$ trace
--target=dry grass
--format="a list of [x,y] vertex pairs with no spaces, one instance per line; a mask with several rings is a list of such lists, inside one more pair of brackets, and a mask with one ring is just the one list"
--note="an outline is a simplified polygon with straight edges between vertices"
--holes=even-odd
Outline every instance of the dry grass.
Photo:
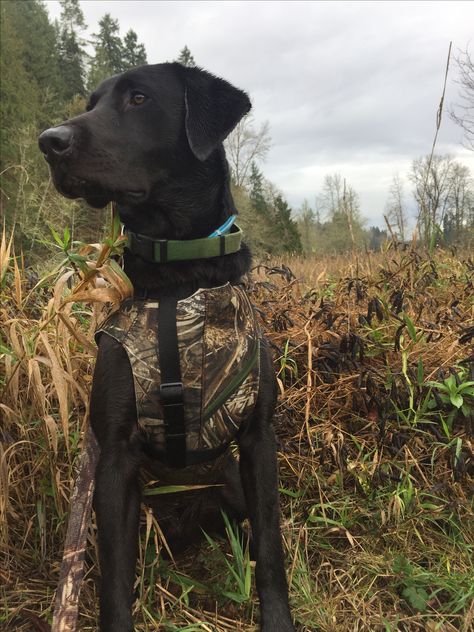
[[[473,261],[447,252],[428,253],[390,250],[382,254],[311,261],[292,261],[256,270],[249,287],[274,351],[281,397],[276,423],[279,438],[283,533],[287,551],[292,606],[301,631],[471,631],[474,617],[473,411],[469,383],[473,378],[472,337],[474,333]],[[116,232],[103,246],[83,249],[79,258],[70,254],[67,234],[64,239],[65,265],[42,284],[31,278],[5,237],[0,246],[1,390],[0,517],[2,560],[1,576],[3,612],[0,627],[24,632],[49,630],[76,462],[88,416],[88,401],[94,353],[90,341],[99,310],[88,306],[90,299],[117,302],[130,290],[111,257],[120,242]],[[236,589],[218,551],[207,543],[171,563],[158,556],[163,543],[152,513],[144,507],[135,611],[137,630],[229,631],[257,629],[258,612],[254,593],[248,600],[224,597],[223,592]],[[92,529],[80,610],[79,630],[96,630],[96,540]],[[443,390],[450,374],[457,394],[464,394],[463,408],[457,408]],[[229,544],[221,547],[231,562]],[[107,280],[107,287],[96,282],[99,276]]]

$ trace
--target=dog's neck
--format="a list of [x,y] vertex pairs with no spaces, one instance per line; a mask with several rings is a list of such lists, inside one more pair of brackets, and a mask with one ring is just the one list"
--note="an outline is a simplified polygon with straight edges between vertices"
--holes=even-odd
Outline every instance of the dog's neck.
[[[128,229],[155,239],[194,239],[208,236],[236,211],[231,192],[229,171],[223,148],[219,148],[203,163],[196,160],[187,166],[185,173],[167,177],[154,188],[146,203],[135,206],[118,203],[119,217]],[[191,284],[196,287],[221,285],[227,282],[237,283],[250,268],[251,257],[248,249],[244,243],[239,252],[220,257],[191,261],[183,261],[161,264],[147,262],[125,249],[124,268],[134,287],[152,291],[162,290]]]

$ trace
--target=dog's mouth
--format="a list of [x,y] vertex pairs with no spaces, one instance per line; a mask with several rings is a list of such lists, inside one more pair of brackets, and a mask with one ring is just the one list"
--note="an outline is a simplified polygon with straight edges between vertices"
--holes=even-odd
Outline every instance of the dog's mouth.
[[62,177],[58,177],[53,174],[53,178],[56,189],[64,196],[70,199],[82,198],[90,205],[96,208],[102,208],[112,201],[122,203],[127,202],[132,204],[136,204],[142,202],[146,199],[147,195],[144,190],[132,189],[124,189],[104,187],[103,185],[96,181],[66,174]]

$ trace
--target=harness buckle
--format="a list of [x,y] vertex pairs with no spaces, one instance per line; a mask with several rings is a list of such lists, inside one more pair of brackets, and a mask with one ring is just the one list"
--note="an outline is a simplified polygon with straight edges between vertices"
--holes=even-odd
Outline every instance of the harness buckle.
[[159,388],[159,393],[162,404],[165,407],[177,407],[183,405],[183,382],[169,382],[167,383],[162,383]]

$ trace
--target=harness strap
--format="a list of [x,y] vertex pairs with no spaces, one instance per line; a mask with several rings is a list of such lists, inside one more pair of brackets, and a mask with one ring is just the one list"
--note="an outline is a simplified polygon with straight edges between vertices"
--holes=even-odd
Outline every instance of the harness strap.
[[[186,455],[186,461],[185,466],[187,467],[195,465],[200,465],[215,460],[229,449],[230,442],[227,442],[215,448],[206,448],[189,451]],[[162,450],[154,449],[153,453],[154,457],[156,455],[157,460],[167,465],[173,465],[168,462],[167,450]]]
[[158,313],[158,348],[161,377],[161,383],[159,389],[159,393],[163,409],[167,459],[167,465],[179,468],[186,467],[186,442],[184,412],[183,391],[178,344],[177,323],[176,311],[177,307],[177,296],[166,294],[160,298]]

